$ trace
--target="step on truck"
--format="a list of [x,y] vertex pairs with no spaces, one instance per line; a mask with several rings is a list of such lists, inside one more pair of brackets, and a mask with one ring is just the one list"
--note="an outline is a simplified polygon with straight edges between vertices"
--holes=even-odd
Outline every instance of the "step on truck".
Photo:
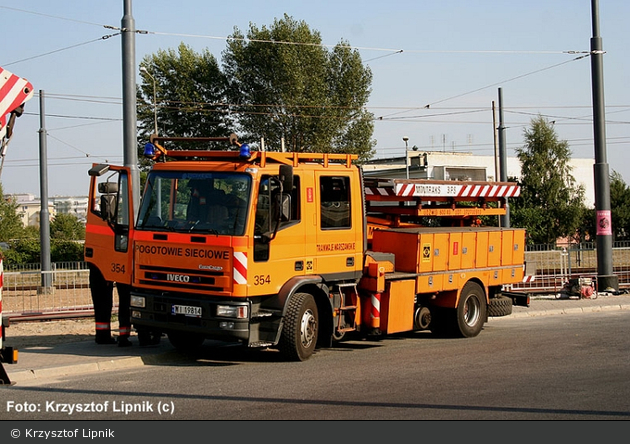
[[208,338],[258,348],[277,348],[288,360],[306,360],[317,347],[328,347],[350,335],[376,339],[394,333],[428,330],[439,335],[471,337],[478,336],[489,316],[510,315],[513,305],[529,305],[528,297],[503,292],[524,278],[525,233],[524,229],[478,227],[480,217],[505,214],[506,198],[519,195],[517,183],[435,181],[366,177],[353,154],[253,151],[235,137],[205,139],[223,149],[186,149],[184,139],[153,136],[144,153],[154,161],[148,174],[138,211],[134,211],[129,168],[95,163],[90,170],[90,203],[86,227],[85,260],[110,281],[131,285],[131,320],[139,336],[164,333],[175,348],[186,350],[198,347]]

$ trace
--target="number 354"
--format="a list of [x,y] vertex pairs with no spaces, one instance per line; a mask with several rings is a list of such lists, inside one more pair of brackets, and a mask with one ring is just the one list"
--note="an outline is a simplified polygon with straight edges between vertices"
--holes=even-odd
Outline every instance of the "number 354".
[[125,265],[123,264],[115,263],[111,263],[111,272],[116,273],[125,273]]
[[270,282],[270,276],[268,275],[255,275],[254,278],[254,285],[262,285],[269,284]]

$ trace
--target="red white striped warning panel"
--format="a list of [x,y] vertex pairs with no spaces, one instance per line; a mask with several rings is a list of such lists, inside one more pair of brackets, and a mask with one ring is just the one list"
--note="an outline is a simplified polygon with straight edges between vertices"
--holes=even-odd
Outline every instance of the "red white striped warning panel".
[[247,259],[247,252],[234,252],[233,273],[233,284],[247,284],[247,270],[248,266]]
[[475,183],[463,183],[459,182],[447,183],[442,182],[438,183],[432,183],[429,181],[421,183],[415,182],[403,182],[395,183],[391,186],[365,187],[366,195],[383,196],[414,197],[426,198],[437,197],[470,198],[476,198],[480,197],[491,198],[501,198],[516,197],[520,195],[520,188],[517,183],[508,183],[504,182],[498,183],[481,182]]
[[421,197],[517,197],[520,193],[520,188],[515,182],[514,185],[505,183],[497,184],[484,183],[460,184],[430,184],[432,183],[420,184],[416,183],[410,184],[401,183],[395,185],[395,192],[398,196]]
[[25,79],[19,77],[0,67],[0,139],[5,136],[6,130],[7,114],[19,107],[23,103],[32,98],[34,92],[32,84]]

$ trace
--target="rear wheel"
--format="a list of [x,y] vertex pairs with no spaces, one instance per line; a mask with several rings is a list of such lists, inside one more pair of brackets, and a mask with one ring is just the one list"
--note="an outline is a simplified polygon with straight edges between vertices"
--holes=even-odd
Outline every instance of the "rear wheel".
[[481,286],[474,282],[467,282],[461,293],[460,298],[456,312],[456,332],[457,336],[466,337],[472,337],[476,336],[481,332],[487,316],[487,310],[485,293]]
[[317,306],[313,296],[307,293],[296,293],[291,297],[284,321],[279,344],[279,348],[284,357],[293,361],[303,361],[309,358],[313,354],[317,341],[319,323]]

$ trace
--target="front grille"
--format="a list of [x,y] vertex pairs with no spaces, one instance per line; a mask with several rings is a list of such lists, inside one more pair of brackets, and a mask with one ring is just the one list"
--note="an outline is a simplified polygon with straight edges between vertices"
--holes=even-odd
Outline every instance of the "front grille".
[[142,265],[138,274],[138,284],[155,288],[159,287],[164,288],[183,290],[197,290],[215,292],[226,291],[229,281],[228,277],[224,271],[204,270],[193,270],[178,268],[150,266]]

